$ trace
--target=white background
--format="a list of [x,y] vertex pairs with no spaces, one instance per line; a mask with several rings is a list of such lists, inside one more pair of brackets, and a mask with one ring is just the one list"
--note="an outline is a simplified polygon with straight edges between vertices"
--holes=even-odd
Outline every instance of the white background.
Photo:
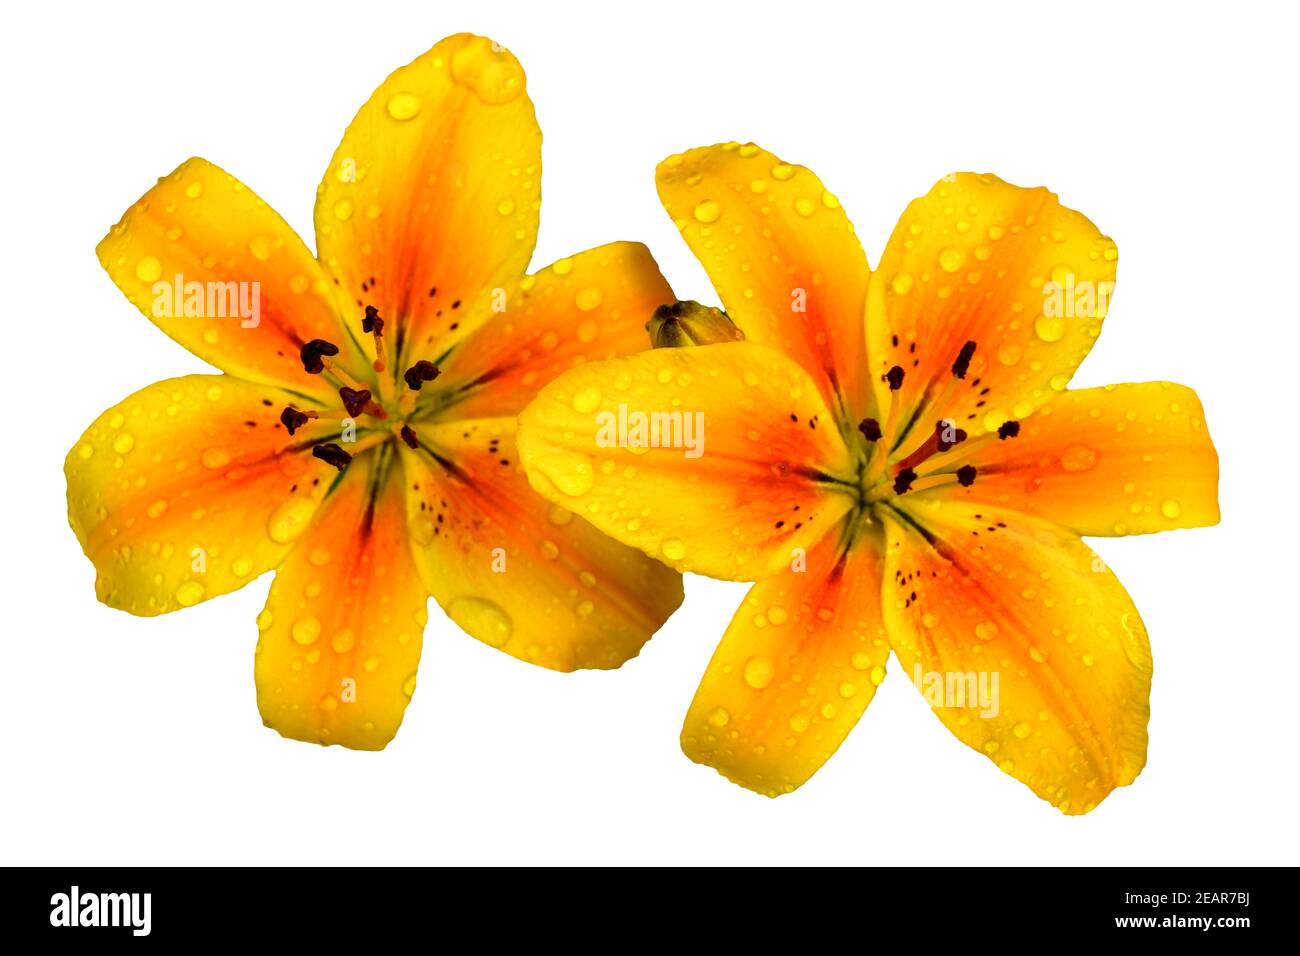
[[[32,5],[7,9],[1,63],[7,167],[1,240],[9,333],[0,385],[5,409],[0,690],[0,860],[18,863],[615,863],[1040,864],[1296,862],[1297,655],[1295,530],[1298,237],[1294,16],[1237,1],[1214,12],[1140,4],[996,5],[723,4],[389,3],[339,4],[99,4],[76,13]],[[895,665],[855,733],[799,793],[773,801],[737,788],[679,753],[679,721],[745,586],[689,577],[685,609],[623,670],[562,675],[524,665],[461,634],[432,604],[417,694],[396,742],[379,755],[288,742],[260,725],[251,678],[257,615],[271,578],[177,615],[139,620],[95,603],[92,572],[66,523],[62,457],[97,413],[148,382],[204,368],[127,304],[95,261],[94,244],[154,179],[195,153],[226,167],[260,193],[310,242],[313,191],[348,120],[390,70],[460,29],[493,36],[522,60],[545,138],[542,225],[534,265],[618,238],[647,241],[681,298],[716,299],[654,194],[655,162],[688,146],[749,139],[816,171],[849,211],[874,265],[902,207],[950,169],[993,171],[1020,185],[1047,184],[1119,242],[1119,289],[1106,328],[1077,385],[1169,378],[1198,388],[1222,459],[1221,526],[1093,544],[1132,592],[1149,628],[1156,662],[1148,767],[1086,818],[1066,818],[948,734]]]

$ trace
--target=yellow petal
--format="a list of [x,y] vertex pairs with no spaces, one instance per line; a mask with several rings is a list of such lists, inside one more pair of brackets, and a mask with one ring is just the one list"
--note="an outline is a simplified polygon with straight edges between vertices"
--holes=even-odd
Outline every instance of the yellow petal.
[[[1098,336],[1113,291],[1117,256],[1115,244],[1081,214],[1062,206],[1047,189],[1014,187],[991,175],[960,173],[941,180],[927,195],[909,204],[890,239],[870,288],[867,327],[873,379],[881,403],[889,402],[883,376],[896,365],[906,374],[901,389],[893,398],[901,403],[897,421],[917,420],[923,430],[946,417],[973,435],[996,429],[1004,420],[1024,418],[1063,388]],[[955,380],[952,369],[968,341],[975,350],[964,378]]]
[[305,371],[298,352],[305,342],[320,338],[338,345],[342,352],[331,360],[354,376],[367,374],[365,363],[337,318],[331,284],[305,245],[273,209],[234,177],[201,158],[192,158],[162,179],[128,210],[96,248],[100,262],[130,301],[172,338],[212,365],[245,379],[277,385],[325,398],[339,386]]
[[420,451],[403,450],[407,475],[407,506],[416,564],[433,596],[457,624],[474,637],[523,660],[558,670],[617,667],[634,655],[682,602],[681,575],[606,537],[581,518],[542,499],[527,486],[515,447],[513,418],[416,425]]
[[1136,608],[1115,577],[1077,536],[1042,520],[987,505],[957,501],[908,501],[908,513],[885,512],[889,540],[882,605],[893,648],[906,672],[953,734],[1066,813],[1087,813],[1117,787],[1131,783],[1145,764],[1152,660],[1146,632]]
[[692,703],[682,731],[682,747],[693,760],[713,767],[738,784],[773,797],[799,787],[829,758],[861,716],[884,677],[889,645],[880,614],[881,562],[879,526],[847,547],[847,525],[831,533],[801,560],[776,575],[753,586],[725,633]]
[[668,158],[657,169],[658,190],[665,207],[709,275],[729,315],[752,342],[772,346],[800,363],[818,386],[829,408],[838,412],[839,395],[847,403],[846,418],[855,424],[862,416],[868,393],[864,330],[866,295],[870,273],[864,253],[841,206],[810,169],[784,162],[753,144],[728,144],[694,149]]
[[540,206],[540,135],[520,64],[509,52],[486,38],[459,33],[441,41],[425,54],[391,74],[357,113],[334,156],[318,190],[315,220],[319,257],[360,321],[364,305],[374,305],[386,322],[387,347],[405,369],[415,346],[434,356],[490,316],[491,290],[523,274],[535,244]]
[[1218,523],[1218,461],[1196,393],[1185,387],[1162,381],[1064,392],[1021,423],[1017,437],[992,441],[962,458],[977,469],[977,480],[969,487],[950,486],[943,493],[1039,516],[1087,535],[1103,536],[1146,533]]
[[655,351],[580,367],[555,379],[521,415],[520,449],[531,484],[544,496],[581,516],[606,533],[674,567],[734,580],[756,580],[787,566],[796,548],[807,550],[853,506],[849,488],[835,482],[854,479],[853,461],[815,385],[802,368],[772,349],[743,342]]
[[70,523],[97,572],[96,591],[101,602],[146,617],[185,607],[237,589],[278,564],[308,524],[336,471],[309,453],[311,430],[289,437],[277,420],[281,409],[296,397],[279,389],[224,376],[193,375],[152,384],[100,415],[65,458]]
[[321,514],[277,572],[265,607],[258,618],[259,638],[255,666],[258,706],[266,725],[289,738],[366,750],[382,749],[396,733],[415,688],[428,595],[413,565],[406,531],[402,471],[391,444],[353,459],[321,508]]
[[438,363],[442,373],[438,381],[439,419],[515,416],[542,386],[564,371],[587,362],[633,354],[650,348],[646,324],[658,306],[673,299],[673,294],[645,245],[619,241],[563,259],[533,275],[507,283],[493,302],[494,318],[454,347],[450,356]]

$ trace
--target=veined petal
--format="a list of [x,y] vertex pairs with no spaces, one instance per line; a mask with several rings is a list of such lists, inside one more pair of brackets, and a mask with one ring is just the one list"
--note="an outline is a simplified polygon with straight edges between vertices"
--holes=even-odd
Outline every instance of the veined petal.
[[894,652],[943,722],[959,738],[1067,814],[1087,813],[1115,788],[1132,782],[1145,764],[1152,660],[1146,632],[1136,609],[1116,578],[1075,534],[1039,519],[971,501],[909,501],[909,512],[885,513],[889,539],[883,609]]
[[319,516],[275,576],[265,608],[258,618],[259,638],[255,664],[258,705],[266,725],[289,738],[366,750],[380,750],[395,736],[415,687],[429,597],[413,564],[406,528],[402,470],[391,444],[354,458],[321,508]]
[[657,170],[659,193],[665,207],[709,275],[729,315],[752,342],[771,346],[793,358],[812,376],[829,408],[837,412],[840,395],[847,404],[845,419],[852,427],[862,416],[868,393],[864,328],[869,269],[864,252],[839,202],[808,168],[785,163],[753,144],[728,144],[693,149],[662,161]]
[[854,476],[852,459],[814,383],[801,367],[772,349],[744,342],[685,348],[666,348],[574,369],[549,384],[521,414],[520,449],[530,482],[542,495],[585,518],[607,534],[677,568],[735,580],[756,580],[787,566],[795,549],[810,549],[853,505],[847,482]]
[[373,304],[388,324],[387,346],[402,364],[413,345],[437,354],[491,316],[491,290],[524,273],[535,244],[540,206],[541,138],[521,67],[512,54],[486,38],[457,33],[387,78],[359,111],[344,136],[319,187],[315,211],[318,252],[325,267],[339,282],[343,298],[359,310]]
[[772,797],[791,791],[805,782],[834,752],[863,713],[883,678],[890,648],[880,612],[882,545],[878,524],[850,543],[847,522],[827,535],[811,552],[779,573],[754,585],[730,624],[699,687],[682,730],[682,747],[692,760],[711,766],[738,784]]
[[1218,522],[1218,461],[1197,396],[1191,389],[1163,381],[1064,392],[1022,422],[1017,437],[988,443],[962,459],[977,468],[978,477],[970,487],[951,486],[931,491],[1039,516],[1085,535],[1110,536],[1213,525]]
[[134,614],[150,616],[185,607],[237,589],[278,564],[308,524],[335,471],[307,451],[313,436],[324,437],[325,423],[290,438],[278,421],[279,412],[294,396],[282,390],[225,376],[193,375],[152,384],[105,412],[90,426],[65,459],[70,523],[97,572],[96,591],[101,602]]
[[[910,203],[890,239],[870,289],[867,326],[872,379],[882,404],[889,404],[884,375],[896,365],[906,374],[901,389],[892,397],[901,404],[896,420],[905,424],[915,415],[924,433],[939,419],[949,418],[972,435],[995,430],[1006,419],[1026,417],[1063,388],[1096,339],[1113,293],[1117,255],[1115,244],[1081,214],[1060,205],[1055,195],[1043,188],[1026,189],[1007,184],[995,176],[960,173],[944,178],[927,195]],[[952,370],[967,343],[975,343],[964,378],[956,379]]]
[[517,415],[542,386],[564,371],[587,362],[633,354],[650,348],[646,324],[658,306],[673,301],[673,294],[646,247],[640,243],[616,242],[563,259],[534,275],[512,281],[500,290],[498,315],[458,344],[447,359],[441,361],[440,395],[446,395],[437,417],[460,419]]
[[406,501],[416,564],[434,598],[467,633],[518,658],[557,670],[617,667],[635,654],[682,602],[681,576],[633,549],[613,541],[570,512],[539,497],[527,486],[515,447],[513,417],[437,424],[416,424],[420,450],[403,449],[407,476]]
[[202,158],[191,158],[161,180],[125,213],[96,248],[98,259],[129,300],[168,335],[207,362],[243,379],[277,385],[323,398],[339,385],[304,370],[299,348],[308,341],[324,338],[342,349],[333,361],[354,377],[369,374],[362,356],[337,318],[331,284],[306,246],[274,210],[237,179]]

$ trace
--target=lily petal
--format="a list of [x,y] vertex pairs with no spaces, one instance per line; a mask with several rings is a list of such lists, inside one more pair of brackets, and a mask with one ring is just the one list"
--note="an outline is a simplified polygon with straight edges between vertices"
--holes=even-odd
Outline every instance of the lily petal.
[[70,524],[97,571],[96,594],[105,604],[146,617],[185,607],[237,589],[279,564],[307,525],[334,477],[334,469],[307,453],[311,433],[288,436],[278,420],[281,409],[296,397],[282,390],[225,376],[193,375],[152,384],[100,415],[65,458]]
[[847,483],[853,474],[853,461],[819,392],[806,371],[775,350],[744,342],[675,349],[667,348],[581,367],[556,378],[521,415],[520,447],[531,484],[540,494],[584,517],[607,534],[677,568],[734,580],[756,580],[787,566],[795,549],[809,550],[853,506]]
[[752,342],[772,346],[795,360],[812,376],[829,408],[838,412],[841,398],[849,404],[843,418],[853,426],[862,416],[868,394],[864,328],[869,269],[865,255],[849,221],[834,195],[805,167],[789,164],[752,144],[728,144],[694,149],[665,159],[656,170],[659,193],[665,207],[709,275],[729,315]]
[[301,345],[314,339],[328,340],[341,348],[332,361],[355,377],[368,374],[362,355],[337,319],[331,284],[306,246],[274,210],[236,178],[201,158],[192,158],[164,177],[125,213],[96,248],[100,262],[130,301],[169,336],[215,367],[250,381],[274,384],[320,398],[329,397],[339,384],[305,371],[300,356]]
[[1039,519],[972,502],[930,500],[909,503],[914,510],[885,517],[889,540],[883,610],[892,645],[904,669],[930,699],[938,718],[959,738],[1067,814],[1087,813],[1115,788],[1131,783],[1145,765],[1152,661],[1146,631],[1134,605],[1114,575],[1075,534]]
[[1039,516],[1085,535],[1110,536],[1214,525],[1218,520],[1218,459],[1205,424],[1200,400],[1191,389],[1165,381],[1064,392],[1020,424],[1016,438],[988,443],[963,459],[977,468],[978,479],[969,487],[950,486],[941,493]]
[[880,612],[882,545],[879,524],[849,546],[847,524],[830,534],[799,562],[753,586],[728,627],[693,700],[682,731],[682,748],[694,761],[711,766],[736,783],[771,797],[798,788],[830,757],[862,715],[883,678],[890,647]]
[[[890,398],[884,376],[895,365],[906,374],[893,400],[902,402],[897,421],[907,423],[915,414],[923,430],[931,429],[935,420],[949,418],[972,435],[995,430],[1005,419],[1023,419],[1062,390],[1095,341],[1113,293],[1117,255],[1115,244],[1081,214],[1060,205],[1055,195],[1043,188],[1026,189],[1010,185],[994,176],[960,173],[946,178],[908,206],[890,239],[870,289],[867,328],[873,380],[879,399],[887,408]],[[952,370],[967,343],[975,343],[963,378],[955,379]]]
[[402,471],[390,444],[353,460],[321,508],[319,516],[275,576],[265,608],[258,618],[259,638],[255,664],[258,706],[266,724],[288,738],[368,750],[380,750],[395,736],[414,690],[429,597],[413,564],[406,530]]
[[490,317],[490,291],[525,272],[536,238],[540,210],[541,137],[520,64],[510,53],[486,38],[461,33],[447,38],[384,81],[353,119],[320,185],[314,212],[318,251],[325,268],[338,281],[342,299],[360,321],[365,305],[373,305],[389,324],[388,346],[401,364],[418,345],[420,356],[435,359],[453,342]]
[[645,325],[659,305],[673,301],[673,293],[646,247],[640,243],[616,242],[562,259],[536,274],[512,281],[500,290],[500,314],[463,340],[441,364],[441,385],[451,393],[446,407],[438,409],[439,418],[468,419],[517,415],[540,388],[564,371],[587,362],[633,354],[650,347]]
[[459,626],[472,636],[515,657],[553,669],[615,668],[634,656],[680,604],[683,594],[680,574],[609,538],[572,513],[541,498],[527,486],[515,447],[515,419],[503,418],[438,424],[415,424],[420,450],[403,449],[407,478],[407,509],[416,564],[433,596]]

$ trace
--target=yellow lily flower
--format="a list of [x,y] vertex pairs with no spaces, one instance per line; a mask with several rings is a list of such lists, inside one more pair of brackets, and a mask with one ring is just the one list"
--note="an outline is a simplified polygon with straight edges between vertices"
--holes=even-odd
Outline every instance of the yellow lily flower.
[[659,194],[747,341],[666,348],[582,367],[555,378],[522,413],[519,444],[532,487],[615,537],[680,570],[755,582],[720,643],[688,712],[681,738],[685,753],[748,788],[772,796],[795,790],[829,758],[862,714],[883,678],[890,649],[954,734],[1066,813],[1086,813],[1145,765],[1151,654],[1139,613],[1115,577],[1079,538],[1211,525],[1217,521],[1217,461],[1195,393],[1164,381],[1069,391],[1065,386],[1100,331],[1116,272],[1115,244],[1045,189],[1021,189],[988,175],[950,175],[906,209],[873,276],[841,205],[810,170],[783,162],[756,146],[731,143],[672,156],[658,167]]
[[429,593],[467,633],[516,657],[556,670],[616,667],[633,655],[681,603],[681,576],[529,491],[515,448],[516,415],[540,386],[573,365],[644,349],[644,317],[673,296],[646,248],[622,241],[587,251],[525,276],[538,229],[541,136],[518,60],[487,38],[452,35],[388,78],[355,116],[319,188],[315,210],[317,258],[266,203],[235,178],[200,158],[185,162],[133,205],[97,248],[100,261],[127,297],[168,335],[226,373],[175,378],[145,388],[97,418],[66,459],[70,522],[96,570],[99,599],[136,615],[164,614],[236,590],[272,568],[277,574],[260,617],[255,670],[258,704],[265,723],[288,738],[378,750],[395,735],[413,692]]

